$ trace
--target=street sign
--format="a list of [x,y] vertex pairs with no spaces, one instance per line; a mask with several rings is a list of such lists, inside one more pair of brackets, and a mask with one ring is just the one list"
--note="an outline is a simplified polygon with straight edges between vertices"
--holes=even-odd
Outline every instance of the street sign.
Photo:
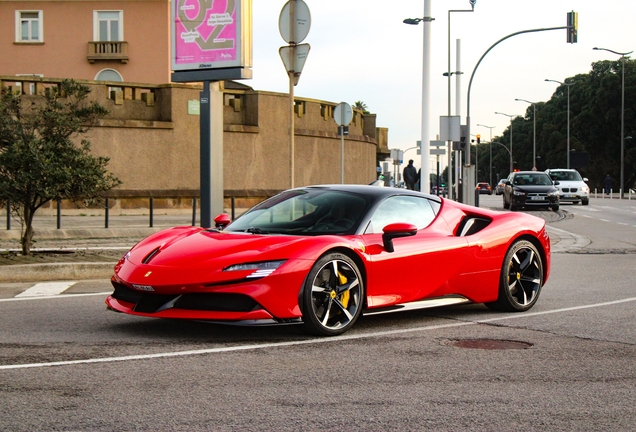
[[460,116],[440,116],[440,139],[443,141],[460,141]]
[[430,151],[430,155],[445,155],[446,153],[446,149],[442,148],[431,148]]
[[338,126],[345,126],[349,125],[352,120],[353,114],[352,108],[347,102],[342,102],[335,107],[333,112],[334,118]]
[[301,43],[306,37],[310,29],[311,23],[311,18],[309,9],[306,3],[302,0],[290,0],[282,8],[279,18],[279,30],[282,37],[287,43],[292,45]]
[[301,44],[299,45],[284,46],[279,49],[279,53],[286,69],[288,73],[300,74],[303,68],[310,49],[310,44]]

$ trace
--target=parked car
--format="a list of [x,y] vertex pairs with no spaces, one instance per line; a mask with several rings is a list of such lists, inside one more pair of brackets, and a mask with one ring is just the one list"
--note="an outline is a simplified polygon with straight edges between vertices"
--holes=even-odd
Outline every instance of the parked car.
[[560,202],[571,202],[577,204],[580,202],[583,205],[589,205],[589,200],[590,190],[587,184],[588,179],[582,177],[578,171],[574,169],[549,169],[545,171],[554,181],[559,181],[558,189]]
[[489,183],[483,182],[478,182],[476,186],[476,191],[477,189],[479,194],[485,194],[492,195],[492,188]]
[[361,315],[471,302],[484,303],[491,309],[512,312],[526,311],[535,304],[550,273],[550,241],[543,219],[523,213],[502,212],[469,206],[439,197],[404,189],[358,185],[327,185],[302,187],[285,191],[257,205],[232,222],[228,214],[215,217],[216,229],[191,226],[176,227],[158,232],[138,243],[115,265],[112,280],[114,291],[106,300],[109,309],[135,316],[220,322],[231,324],[299,324],[312,334],[328,336],[341,334],[350,329]]
[[513,210],[523,207],[548,207],[554,211],[559,211],[559,194],[557,188],[560,182],[554,182],[547,173],[535,171],[519,171],[510,174],[505,183],[503,198],[503,208]]
[[506,178],[502,179],[497,183],[497,184],[495,188],[495,193],[496,195],[500,195],[503,194]]

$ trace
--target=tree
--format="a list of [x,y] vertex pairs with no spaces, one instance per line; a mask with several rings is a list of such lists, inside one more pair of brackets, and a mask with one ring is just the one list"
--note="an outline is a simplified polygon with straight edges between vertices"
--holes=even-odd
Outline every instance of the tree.
[[367,106],[363,101],[357,101],[353,103],[352,107],[353,109],[357,109],[361,111],[366,114],[367,113],[369,113]]
[[4,87],[0,96],[0,199],[9,201],[11,215],[21,224],[21,246],[23,255],[30,255],[34,236],[33,219],[37,210],[50,201],[63,200],[82,201],[87,204],[99,201],[100,194],[121,184],[120,180],[106,170],[110,158],[92,156],[90,142],[82,138],[98,120],[108,114],[107,110],[96,102],[88,102],[89,88],[72,80],[64,80],[58,86],[46,88],[42,95],[23,96]]

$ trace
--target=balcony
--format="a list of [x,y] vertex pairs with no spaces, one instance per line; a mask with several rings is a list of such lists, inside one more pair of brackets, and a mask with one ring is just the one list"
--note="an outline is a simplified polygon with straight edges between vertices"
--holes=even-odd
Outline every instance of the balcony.
[[87,59],[92,65],[96,61],[109,61],[118,60],[125,64],[128,62],[128,54],[127,50],[128,46],[127,42],[123,41],[92,41],[88,43],[88,52]]

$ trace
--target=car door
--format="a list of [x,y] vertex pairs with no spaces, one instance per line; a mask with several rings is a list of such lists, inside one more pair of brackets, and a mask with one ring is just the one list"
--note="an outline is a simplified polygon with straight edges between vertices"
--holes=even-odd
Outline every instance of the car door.
[[[376,208],[362,237],[368,257],[367,298],[369,307],[379,307],[419,300],[445,290],[457,275],[462,264],[467,242],[465,238],[454,236],[444,219],[436,216],[430,201],[423,197],[400,195],[389,197]],[[412,236],[393,239],[394,252],[387,252],[383,246],[382,229],[387,225],[400,222],[414,224],[419,230]]]

